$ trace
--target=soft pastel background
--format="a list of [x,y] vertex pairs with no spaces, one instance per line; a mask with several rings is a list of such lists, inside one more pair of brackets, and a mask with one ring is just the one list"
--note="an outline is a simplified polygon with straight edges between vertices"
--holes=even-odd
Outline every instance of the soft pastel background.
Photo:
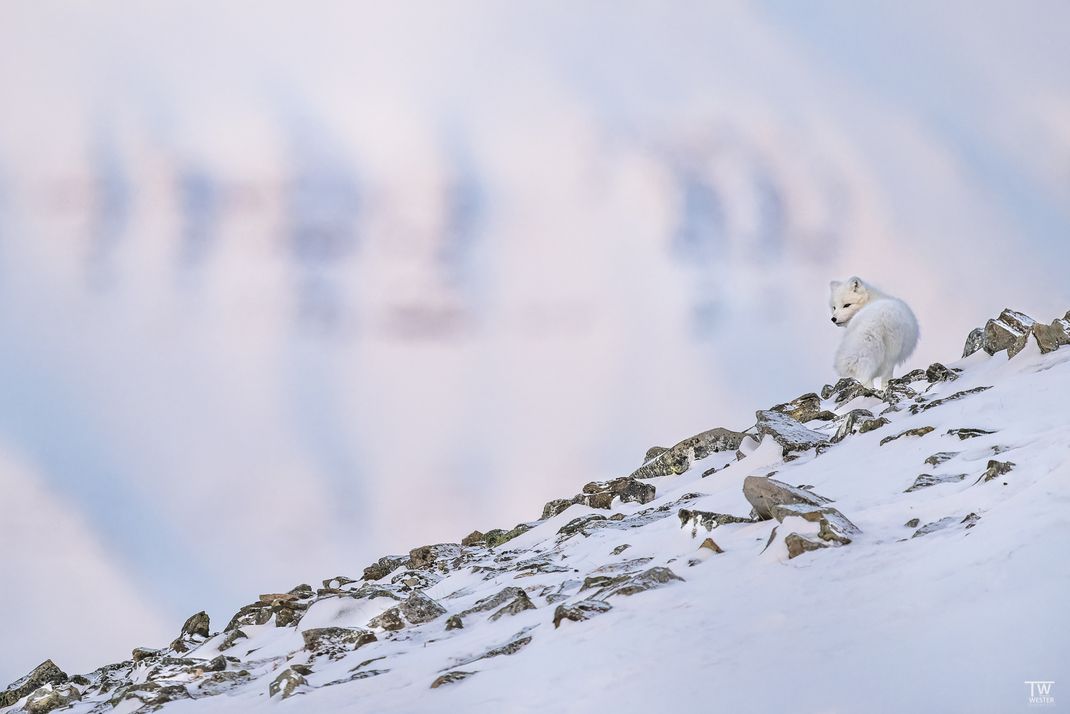
[[217,625],[254,596],[343,573],[355,576],[377,556],[533,518],[545,501],[638,466],[645,449],[715,426],[746,427],[758,409],[830,382],[836,333],[826,315],[827,280],[857,273],[912,301],[924,333],[911,367],[957,356],[967,331],[1008,304],[1048,319],[1070,306],[1070,5],[1062,2],[404,2],[106,2],[37,0],[0,7],[0,687],[48,656],[72,673],[122,658],[136,645],[164,645],[190,613],[206,608]]

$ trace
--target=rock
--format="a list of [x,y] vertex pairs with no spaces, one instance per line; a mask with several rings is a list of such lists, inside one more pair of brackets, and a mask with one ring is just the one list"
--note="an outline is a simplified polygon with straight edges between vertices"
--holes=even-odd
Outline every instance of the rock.
[[780,523],[791,517],[800,517],[807,521],[820,524],[817,538],[824,542],[839,545],[846,545],[851,543],[854,538],[861,534],[860,529],[836,509],[829,506],[819,506],[795,503],[772,506],[773,517]]
[[612,550],[610,554],[615,556],[620,554],[627,549],[631,547],[630,544],[623,544],[616,547]]
[[421,546],[410,551],[407,567],[414,570],[439,567],[442,561],[453,560],[461,555],[461,549],[459,544],[451,543]]
[[645,464],[665,452],[669,450],[668,448],[659,446],[653,446],[646,451],[642,462]]
[[837,416],[832,412],[821,408],[821,398],[815,393],[807,393],[789,402],[771,407],[771,410],[784,414],[801,423],[805,423],[814,420],[831,421]]
[[517,594],[514,600],[495,612],[490,616],[489,621],[495,621],[506,615],[515,615],[523,611],[528,610],[535,609],[535,605],[531,601],[527,593],[522,590]]
[[183,653],[189,650],[190,645],[197,644],[210,636],[210,619],[206,612],[202,611],[189,617],[183,625],[179,635],[170,645],[171,649],[179,653]]
[[609,586],[599,591],[593,599],[605,599],[618,595],[629,596],[665,585],[673,581],[683,581],[683,579],[676,575],[669,568],[659,566],[647,570],[641,573],[628,577],[623,581]]
[[632,478],[643,479],[682,474],[689,469],[693,461],[702,459],[715,452],[728,451],[737,451],[747,434],[720,428],[716,428],[701,433],[680,442],[671,448],[657,453],[654,457],[630,475]]
[[986,324],[984,331],[984,341],[982,347],[989,355],[993,355],[1001,351],[1006,350],[1010,359],[1024,348],[1027,342],[1029,332],[1021,330],[1000,319],[991,319]]
[[280,694],[282,699],[286,699],[294,694],[298,688],[307,685],[307,681],[304,676],[294,670],[293,667],[287,667],[270,683],[268,692],[270,698]]
[[961,519],[955,516],[949,516],[927,524],[918,529],[912,536],[912,538],[920,537],[949,527],[957,524],[964,525],[966,529],[972,528],[981,518],[975,513],[971,513]]
[[238,639],[245,639],[249,636],[240,629],[233,629],[227,633],[218,647],[219,652],[232,648]]
[[930,426],[924,426],[906,430],[897,434],[883,438],[878,444],[881,446],[906,436],[922,437],[934,431],[934,427]]
[[362,579],[365,581],[373,581],[382,579],[398,568],[405,564],[410,559],[405,556],[384,556],[376,562],[364,569]]
[[397,606],[407,621],[412,624],[421,624],[429,622],[446,613],[446,609],[429,597],[418,591],[412,593],[408,598]]
[[622,502],[630,502],[645,504],[655,499],[656,495],[656,486],[629,476],[619,478],[604,482],[590,482],[583,487],[581,496],[584,503],[592,507],[609,509],[614,497],[619,497]]
[[797,533],[789,533],[785,538],[785,544],[787,548],[789,560],[805,553],[829,547],[829,544],[806,535],[801,535]]
[[204,672],[218,672],[226,670],[227,664],[226,658],[222,655],[218,655],[205,664],[202,668]]
[[769,410],[761,410],[756,413],[757,421],[756,428],[759,436],[769,436],[781,446],[785,457],[794,452],[807,450],[828,443],[827,437],[820,433],[809,429],[787,415]]
[[879,398],[880,394],[876,391],[866,387],[856,380],[852,378],[842,378],[834,385],[825,385],[821,391],[821,398],[826,399],[835,397],[835,403],[840,406],[858,397],[874,397]]
[[931,402],[911,405],[910,412],[913,414],[917,414],[923,411],[939,406],[948,402],[957,400],[978,393],[988,390],[992,386],[982,386],[954,393],[948,397],[935,400]]
[[441,577],[435,574],[431,571],[409,570],[405,570],[391,576],[391,584],[397,585],[406,590],[423,590],[436,584],[441,581]]
[[463,666],[481,660],[501,656],[508,656],[514,654],[529,644],[530,644],[533,638],[526,633],[532,628],[528,628],[516,634],[507,642],[499,646],[488,649],[481,654],[466,658],[456,662],[455,666]]
[[82,699],[82,695],[78,688],[69,683],[54,684],[48,683],[37,689],[30,694],[22,710],[30,714],[47,714],[57,709],[69,706]]
[[593,514],[575,518],[558,530],[558,534],[563,536],[570,537],[578,533],[582,533],[585,536],[589,535],[585,529],[594,522],[607,520],[605,516]]
[[700,525],[708,532],[717,527],[723,525],[737,523],[750,523],[755,522],[751,518],[711,512],[686,509],[680,509],[678,514],[681,522],[681,529],[691,525],[691,534],[694,538]]
[[461,617],[457,615],[454,615],[449,617],[446,621],[445,629],[448,631],[458,629],[463,629],[463,622]]
[[1019,312],[1007,308],[999,315],[998,320],[1020,332],[1024,333],[1028,333],[1036,326],[1037,322],[1029,316]]
[[289,591],[288,594],[294,596],[299,599],[307,599],[312,597],[316,594],[310,584],[299,584]]
[[749,476],[744,480],[743,489],[743,495],[752,506],[760,519],[765,520],[773,517],[772,508],[779,505],[800,504],[819,506],[829,503],[830,500],[806,490],[800,489],[768,477]]
[[555,499],[546,503],[541,514],[541,519],[546,520],[562,513],[577,502],[575,499]]
[[388,631],[398,631],[405,628],[406,624],[401,615],[399,608],[396,606],[388,609],[371,619],[368,624],[369,627],[382,629]]
[[969,333],[963,350],[962,357],[965,358],[980,350],[984,344],[984,338],[985,332],[983,328],[976,328]]
[[880,428],[890,423],[889,419],[883,417],[872,419],[866,419],[862,420],[858,428],[858,433],[866,433]]
[[946,435],[957,436],[960,440],[964,440],[981,436],[993,434],[997,432],[976,428],[958,428],[956,429],[951,429],[946,432]]
[[485,534],[478,530],[473,531],[461,540],[461,546],[473,546],[481,543],[485,541]]
[[908,493],[913,492],[925,488],[940,484],[958,482],[964,480],[968,474],[942,474],[938,475],[928,474],[922,474],[917,477],[912,485],[903,492]]
[[967,530],[973,527],[978,523],[981,518],[978,514],[974,513],[970,513],[962,519],[960,523],[964,525]]
[[526,532],[533,527],[527,524],[519,524],[511,530],[507,531],[500,529],[495,529],[488,532],[486,536],[486,543],[487,547],[493,548],[512,540]]
[[477,673],[467,671],[455,670],[446,673],[435,679],[430,686],[431,689],[436,689],[442,686],[458,682],[472,676]]
[[269,605],[257,602],[242,607],[232,618],[224,630],[224,632],[230,632],[242,626],[266,624],[272,618],[273,613]]
[[355,582],[355,580],[345,576],[340,575],[323,581],[323,589],[335,590],[339,589],[348,584]]
[[716,554],[720,554],[725,551],[711,538],[707,537],[700,546],[700,549],[705,549],[710,551]]
[[516,587],[505,587],[496,594],[483,598],[478,601],[471,607],[458,614],[463,618],[471,614],[493,610],[498,608],[510,600],[514,600],[522,596],[526,597],[526,593],[522,588]]
[[1008,473],[1017,465],[1013,462],[1002,462],[995,460],[989,460],[986,469],[975,483],[988,482]]
[[1057,318],[1049,325],[1037,324],[1033,327],[1032,334],[1042,354],[1052,352],[1064,345],[1070,344],[1070,319]]
[[361,628],[339,627],[324,627],[305,630],[302,634],[305,650],[311,653],[313,657],[324,656],[332,660],[341,658],[365,645],[378,639],[373,632]]
[[954,452],[948,451],[946,452],[938,452],[931,455],[925,459],[924,463],[935,466],[939,465],[948,461],[959,455],[960,452]]
[[562,621],[567,620],[579,622],[612,610],[612,605],[602,600],[586,599],[568,605],[562,604],[555,609],[553,620],[555,628],[559,627]]
[[925,376],[929,383],[933,383],[947,381],[953,381],[958,378],[958,374],[953,370],[940,363],[934,363],[929,366],[925,372]]
[[915,528],[920,524],[920,519],[916,518],[912,518],[903,525],[906,527],[911,528]]
[[834,435],[831,439],[831,443],[838,443],[848,436],[859,430],[861,422],[875,419],[871,411],[864,409],[854,409],[837,419],[836,431]]
[[135,663],[140,662],[146,659],[162,656],[164,654],[165,650],[142,647],[137,647],[132,650],[131,658]]

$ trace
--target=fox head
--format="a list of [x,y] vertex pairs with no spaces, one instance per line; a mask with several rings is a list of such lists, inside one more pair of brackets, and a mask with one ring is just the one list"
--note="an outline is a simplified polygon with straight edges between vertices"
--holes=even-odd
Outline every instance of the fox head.
[[845,326],[852,318],[871,298],[870,290],[864,281],[857,277],[852,277],[844,281],[830,281],[830,305],[832,312],[831,321],[838,326]]

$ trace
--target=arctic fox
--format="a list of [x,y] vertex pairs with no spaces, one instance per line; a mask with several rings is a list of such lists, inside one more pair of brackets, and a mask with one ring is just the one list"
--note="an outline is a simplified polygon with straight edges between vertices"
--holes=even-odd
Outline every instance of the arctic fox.
[[857,277],[852,277],[845,281],[831,281],[830,286],[830,306],[832,310],[832,323],[847,329],[835,356],[835,369],[840,377],[853,377],[869,388],[886,388],[896,366],[906,361],[914,350],[919,336],[919,329],[915,316],[905,302],[882,292]]

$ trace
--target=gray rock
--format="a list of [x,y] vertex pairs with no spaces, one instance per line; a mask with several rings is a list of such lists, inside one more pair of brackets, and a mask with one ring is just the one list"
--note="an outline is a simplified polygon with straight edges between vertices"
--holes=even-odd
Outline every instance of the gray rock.
[[463,671],[459,670],[455,670],[446,673],[435,679],[430,686],[431,689],[436,689],[442,686],[462,681],[476,674],[476,672]]
[[597,514],[578,517],[570,521],[558,530],[558,534],[569,537],[581,532],[584,536],[590,535],[585,529],[593,523],[600,521],[605,521],[607,517]]
[[437,568],[446,571],[443,561],[453,560],[461,555],[461,545],[454,543],[444,543],[440,544],[423,546],[410,551],[407,567],[414,570],[425,569],[433,569]]
[[852,378],[842,378],[834,385],[825,385],[820,392],[823,399],[833,398],[838,407],[859,397],[880,397],[880,393],[864,386],[859,382]]
[[612,609],[612,605],[602,600],[586,599],[568,605],[562,604],[555,609],[553,620],[555,628],[559,627],[562,621],[567,620],[579,622],[587,620],[597,615],[606,613]]
[[828,543],[807,535],[803,535],[796,533],[789,533],[785,538],[785,544],[787,548],[789,560],[807,552],[811,552],[817,550],[830,547]]
[[299,673],[292,667],[288,667],[281,672],[270,684],[268,689],[269,697],[274,697],[281,694],[281,698],[285,699],[291,696],[297,692],[299,687],[307,686],[307,681],[304,676]]
[[473,546],[485,542],[486,537],[484,533],[478,530],[475,530],[461,540],[461,546]]
[[461,659],[453,666],[464,666],[480,660],[501,656],[508,656],[514,654],[529,644],[530,644],[533,638],[527,633],[532,628],[528,628],[517,633],[504,644],[489,649],[480,654],[470,657]]
[[660,587],[675,581],[683,581],[683,579],[676,575],[669,568],[658,566],[629,577],[620,582],[614,583],[597,592],[593,599],[605,599],[619,595],[628,596]]
[[368,623],[369,627],[382,629],[388,631],[398,631],[404,629],[406,624],[400,613],[400,609],[396,606],[387,609],[378,615],[372,618]]
[[790,517],[800,517],[807,521],[819,524],[820,529],[816,537],[826,543],[838,545],[847,545],[861,533],[860,529],[836,509],[829,506],[818,506],[798,503],[777,505],[772,508],[773,517],[780,523]]
[[801,423],[805,423],[814,420],[830,421],[836,418],[835,413],[821,408],[821,398],[815,393],[807,393],[789,402],[771,407],[771,410],[784,414]]
[[813,506],[821,506],[831,501],[810,491],[801,489],[768,477],[749,476],[744,480],[743,493],[748,502],[752,505],[758,517],[763,520],[773,518],[772,508],[779,505],[802,504]]
[[360,628],[336,627],[312,628],[303,632],[304,649],[310,652],[314,656],[324,656],[330,659],[338,659],[368,643],[376,641],[377,637],[373,632]]
[[1042,354],[1052,352],[1064,345],[1070,344],[1070,319],[1057,318],[1049,325],[1037,324],[1033,327],[1032,334]]
[[948,461],[959,455],[962,452],[945,451],[947,452],[938,452],[931,455],[925,459],[924,463],[935,466],[939,465]]
[[189,617],[183,625],[179,635],[170,645],[171,649],[179,653],[183,653],[189,650],[190,646],[202,642],[210,636],[210,619],[206,612],[202,611]]
[[659,453],[630,475],[632,478],[643,479],[682,474],[689,469],[693,460],[700,460],[715,452],[730,451],[737,451],[747,434],[720,428],[716,428],[701,433],[680,442],[671,448]]
[[910,528],[917,528],[921,520],[917,518],[912,518],[905,523],[904,526]]
[[748,517],[741,517],[725,514],[687,509],[680,509],[678,514],[681,522],[681,529],[691,525],[691,536],[695,537],[700,526],[708,532],[717,527],[723,525],[739,523],[751,523],[755,521]]
[[82,695],[79,689],[70,683],[62,683],[56,684],[48,683],[32,692],[23,707],[23,711],[29,714],[47,714],[57,709],[69,706],[82,699]]
[[993,434],[997,432],[976,428],[958,428],[954,429],[949,429],[946,433],[946,435],[953,436],[957,436],[960,440],[964,440],[981,436]]
[[442,577],[429,570],[405,570],[391,576],[390,583],[400,587],[405,590],[422,590],[432,586],[440,582]]
[[894,435],[889,436],[882,439],[878,444],[881,446],[906,436],[922,437],[934,431],[934,427],[930,426],[924,426],[906,430]]
[[985,483],[993,480],[1010,472],[1016,465],[1014,462],[1002,462],[995,460],[989,460],[986,469],[975,483]]
[[631,547],[630,544],[623,544],[616,547],[612,550],[610,554],[615,556],[620,554],[624,551]]
[[526,610],[536,609],[534,605],[527,594],[522,589],[512,601],[493,613],[490,617],[488,621],[495,621],[506,615],[515,615]]
[[517,537],[530,530],[533,526],[529,524],[519,524],[512,529],[507,531],[502,529],[493,529],[486,534],[485,542],[487,547],[494,548],[512,540]]
[[975,328],[969,333],[963,350],[962,357],[965,358],[976,352],[982,348],[984,344],[985,329],[981,328]]
[[910,411],[913,415],[942,405],[948,402],[958,400],[987,390],[993,388],[990,386],[981,386],[971,389],[957,392],[947,397],[935,400],[931,402],[915,404],[911,406]]
[[[838,443],[848,436],[857,432],[860,428],[862,423],[866,421],[871,421],[875,418],[871,411],[864,409],[855,409],[837,418],[836,431],[834,435],[831,439],[832,443]],[[883,421],[887,424],[887,419]]]
[[783,449],[783,455],[787,456],[794,452],[805,451],[828,443],[828,439],[825,435],[807,428],[799,422],[784,414],[769,410],[760,410],[756,412],[757,422],[756,427],[759,437],[768,436],[775,440]]
[[940,484],[947,483],[954,483],[964,480],[968,474],[941,474],[937,475],[929,474],[921,474],[915,480],[911,486],[903,492],[908,493]]
[[446,620],[446,624],[445,628],[447,631],[459,629],[463,629],[464,625],[462,619],[459,615],[453,615]]
[[629,476],[602,482],[592,482],[585,485],[580,496],[582,502],[591,507],[609,509],[614,498],[619,497],[622,502],[633,502],[641,504],[645,504],[655,499],[656,495],[656,489],[654,485]]
[[551,518],[563,512],[572,505],[578,502],[574,499],[555,499],[546,503],[541,514],[541,519],[544,520]]
[[653,446],[646,451],[643,460],[644,464],[650,461],[665,452],[669,450],[667,447]]
[[526,593],[522,588],[516,587],[506,587],[493,595],[483,598],[475,603],[473,606],[459,613],[459,616],[464,617],[475,613],[486,612],[497,609],[507,602],[522,597],[526,597]]
[[397,606],[404,618],[411,624],[421,624],[429,622],[446,613],[446,609],[432,599],[421,592],[415,591],[408,598]]
[[1010,359],[1025,347],[1032,327],[1026,328],[1022,322],[1010,316],[1004,317],[1011,311],[1005,310],[999,318],[989,320],[984,329],[984,336],[983,349],[990,355],[1006,350]]
[[382,579],[398,568],[405,564],[410,558],[406,556],[384,556],[376,562],[364,569],[362,579],[365,581],[373,581]]
[[953,381],[958,378],[958,374],[953,370],[940,363],[934,363],[929,366],[925,372],[925,376],[928,382],[933,383],[948,381]]

